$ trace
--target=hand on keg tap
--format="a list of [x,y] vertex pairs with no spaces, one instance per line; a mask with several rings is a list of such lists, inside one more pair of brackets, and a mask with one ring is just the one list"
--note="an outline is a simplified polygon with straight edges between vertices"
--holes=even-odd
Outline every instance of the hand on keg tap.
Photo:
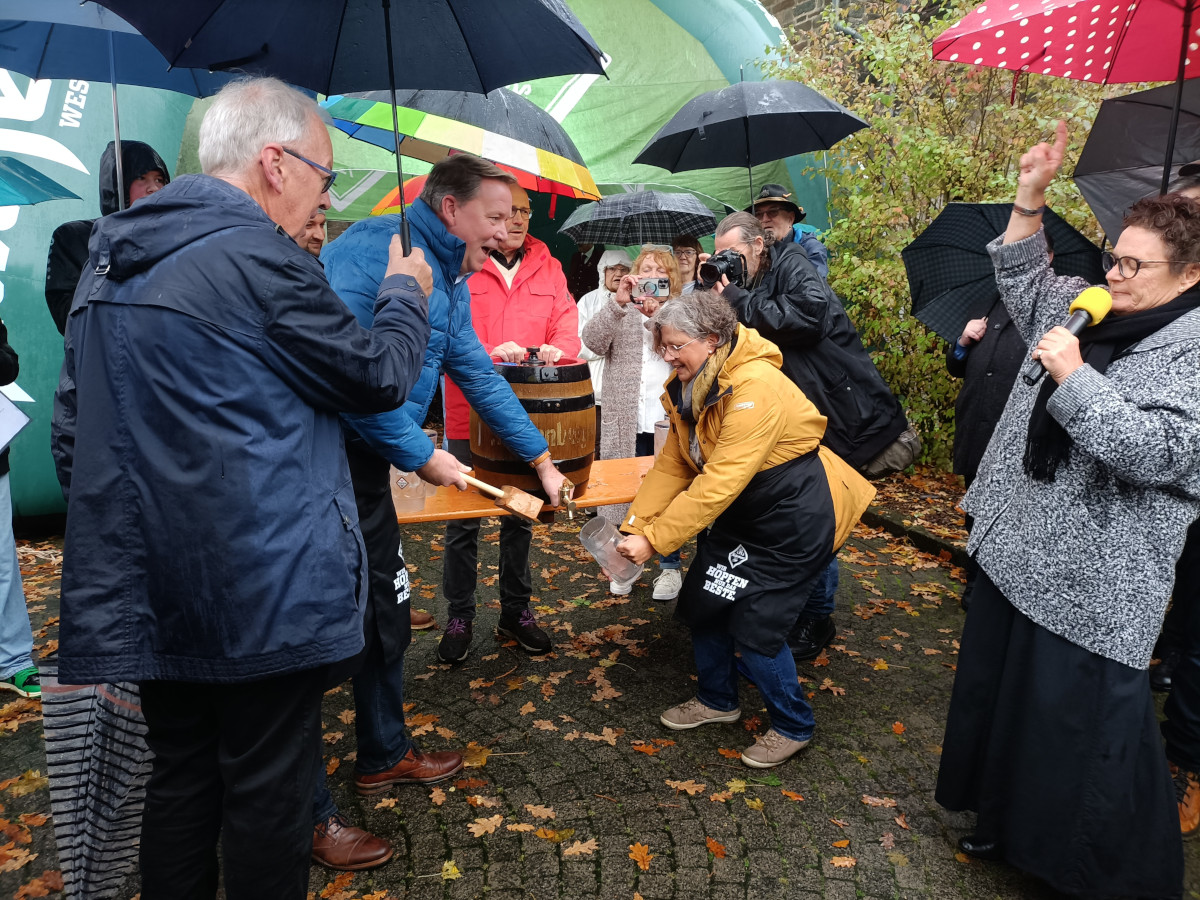
[[[553,464],[551,460],[547,458],[535,467],[535,471],[541,481],[543,489],[549,499],[546,506],[557,508],[561,494],[559,489],[566,478]],[[572,492],[572,498],[578,489],[577,485]]]
[[445,450],[435,449],[429,460],[417,470],[417,474],[425,481],[438,486],[453,486],[464,492],[468,486],[466,482],[462,477],[462,473],[471,471],[469,467],[460,463],[454,456]]

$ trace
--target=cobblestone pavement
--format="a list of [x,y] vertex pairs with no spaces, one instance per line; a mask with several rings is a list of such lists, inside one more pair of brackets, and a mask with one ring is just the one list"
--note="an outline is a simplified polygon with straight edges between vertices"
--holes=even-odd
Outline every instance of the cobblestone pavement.
[[[804,752],[775,771],[747,770],[736,754],[768,726],[757,691],[742,682],[742,722],[675,734],[659,725],[658,713],[695,692],[688,634],[672,617],[672,604],[651,600],[650,570],[629,598],[610,598],[567,525],[536,529],[534,588],[538,616],[556,642],[556,653],[537,659],[493,637],[498,608],[494,584],[498,530],[493,523],[483,530],[479,616],[470,658],[453,669],[436,662],[437,631],[418,634],[407,658],[411,726],[425,749],[467,748],[470,766],[459,780],[437,787],[404,787],[374,798],[358,798],[350,788],[355,746],[352,697],[347,686],[329,692],[323,711],[327,768],[336,801],[352,821],[394,841],[397,857],[377,871],[343,875],[313,867],[309,895],[327,900],[625,898],[656,900],[760,898],[1042,898],[1056,895],[1006,866],[956,857],[954,839],[970,828],[970,816],[945,812],[932,799],[962,617],[953,566],[881,531],[861,528],[843,551],[837,638],[825,656],[800,666],[817,718],[816,738]],[[47,790],[34,779],[0,786],[0,843],[0,899],[51,896],[56,866]],[[440,529],[407,527],[404,546],[414,581],[414,603],[445,619],[440,593]],[[53,640],[57,590],[53,543],[21,548],[39,644]],[[0,711],[0,781],[44,767],[38,718]],[[1200,898],[1200,852],[1188,845],[1188,896]],[[138,890],[132,878],[124,898]]]

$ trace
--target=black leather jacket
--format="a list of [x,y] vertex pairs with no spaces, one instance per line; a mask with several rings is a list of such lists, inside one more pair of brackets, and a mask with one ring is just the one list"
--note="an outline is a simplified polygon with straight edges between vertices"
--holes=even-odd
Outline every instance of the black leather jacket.
[[783,355],[783,370],[829,420],[823,442],[856,469],[866,465],[908,427],[904,410],[878,372],[836,295],[819,275],[800,246],[792,242],[770,246],[770,266],[750,291],[731,285],[722,294],[731,303],[742,323],[755,329],[779,346]]

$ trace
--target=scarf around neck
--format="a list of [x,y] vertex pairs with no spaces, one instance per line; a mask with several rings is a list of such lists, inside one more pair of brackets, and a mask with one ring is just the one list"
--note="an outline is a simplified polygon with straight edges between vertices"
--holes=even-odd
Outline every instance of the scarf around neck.
[[[1080,350],[1083,361],[1102,375],[1111,362],[1125,355],[1140,341],[1159,331],[1185,314],[1200,307],[1200,286],[1195,286],[1166,304],[1131,314],[1107,317],[1104,321],[1085,329],[1080,336]],[[1059,385],[1047,375],[1044,379],[1030,415],[1023,465],[1026,473],[1037,482],[1053,482],[1059,465],[1067,459],[1072,443],[1071,437],[1048,410],[1048,400]]]

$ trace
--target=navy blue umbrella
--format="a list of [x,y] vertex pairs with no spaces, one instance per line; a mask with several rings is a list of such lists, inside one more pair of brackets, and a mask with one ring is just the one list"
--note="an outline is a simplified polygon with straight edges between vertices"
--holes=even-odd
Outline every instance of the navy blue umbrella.
[[[161,53],[132,26],[111,11],[95,3],[76,0],[5,0],[0,12],[6,19],[0,21],[0,67],[38,79],[77,79],[111,84],[115,139],[119,149],[120,136],[117,83],[168,90],[199,97],[212,95],[236,76],[227,73],[170,66]],[[123,183],[122,153],[116,153],[118,183]],[[119,206],[124,207],[123,192],[118,192]]]
[[160,52],[131,25],[112,12],[94,3],[77,0],[6,0],[0,8],[0,66],[36,79],[74,79],[125,84],[169,90],[198,97],[210,96],[234,77],[227,73],[182,67],[172,68]]
[[[382,90],[430,89],[486,93],[511,83],[564,74],[603,74],[602,52],[562,0],[241,0],[190,0],[186,4],[157,0],[102,0],[102,4],[128,20],[175,65],[270,75],[326,95]],[[403,192],[398,119],[392,119],[398,180]],[[401,236],[407,253],[409,242],[401,192]]]

